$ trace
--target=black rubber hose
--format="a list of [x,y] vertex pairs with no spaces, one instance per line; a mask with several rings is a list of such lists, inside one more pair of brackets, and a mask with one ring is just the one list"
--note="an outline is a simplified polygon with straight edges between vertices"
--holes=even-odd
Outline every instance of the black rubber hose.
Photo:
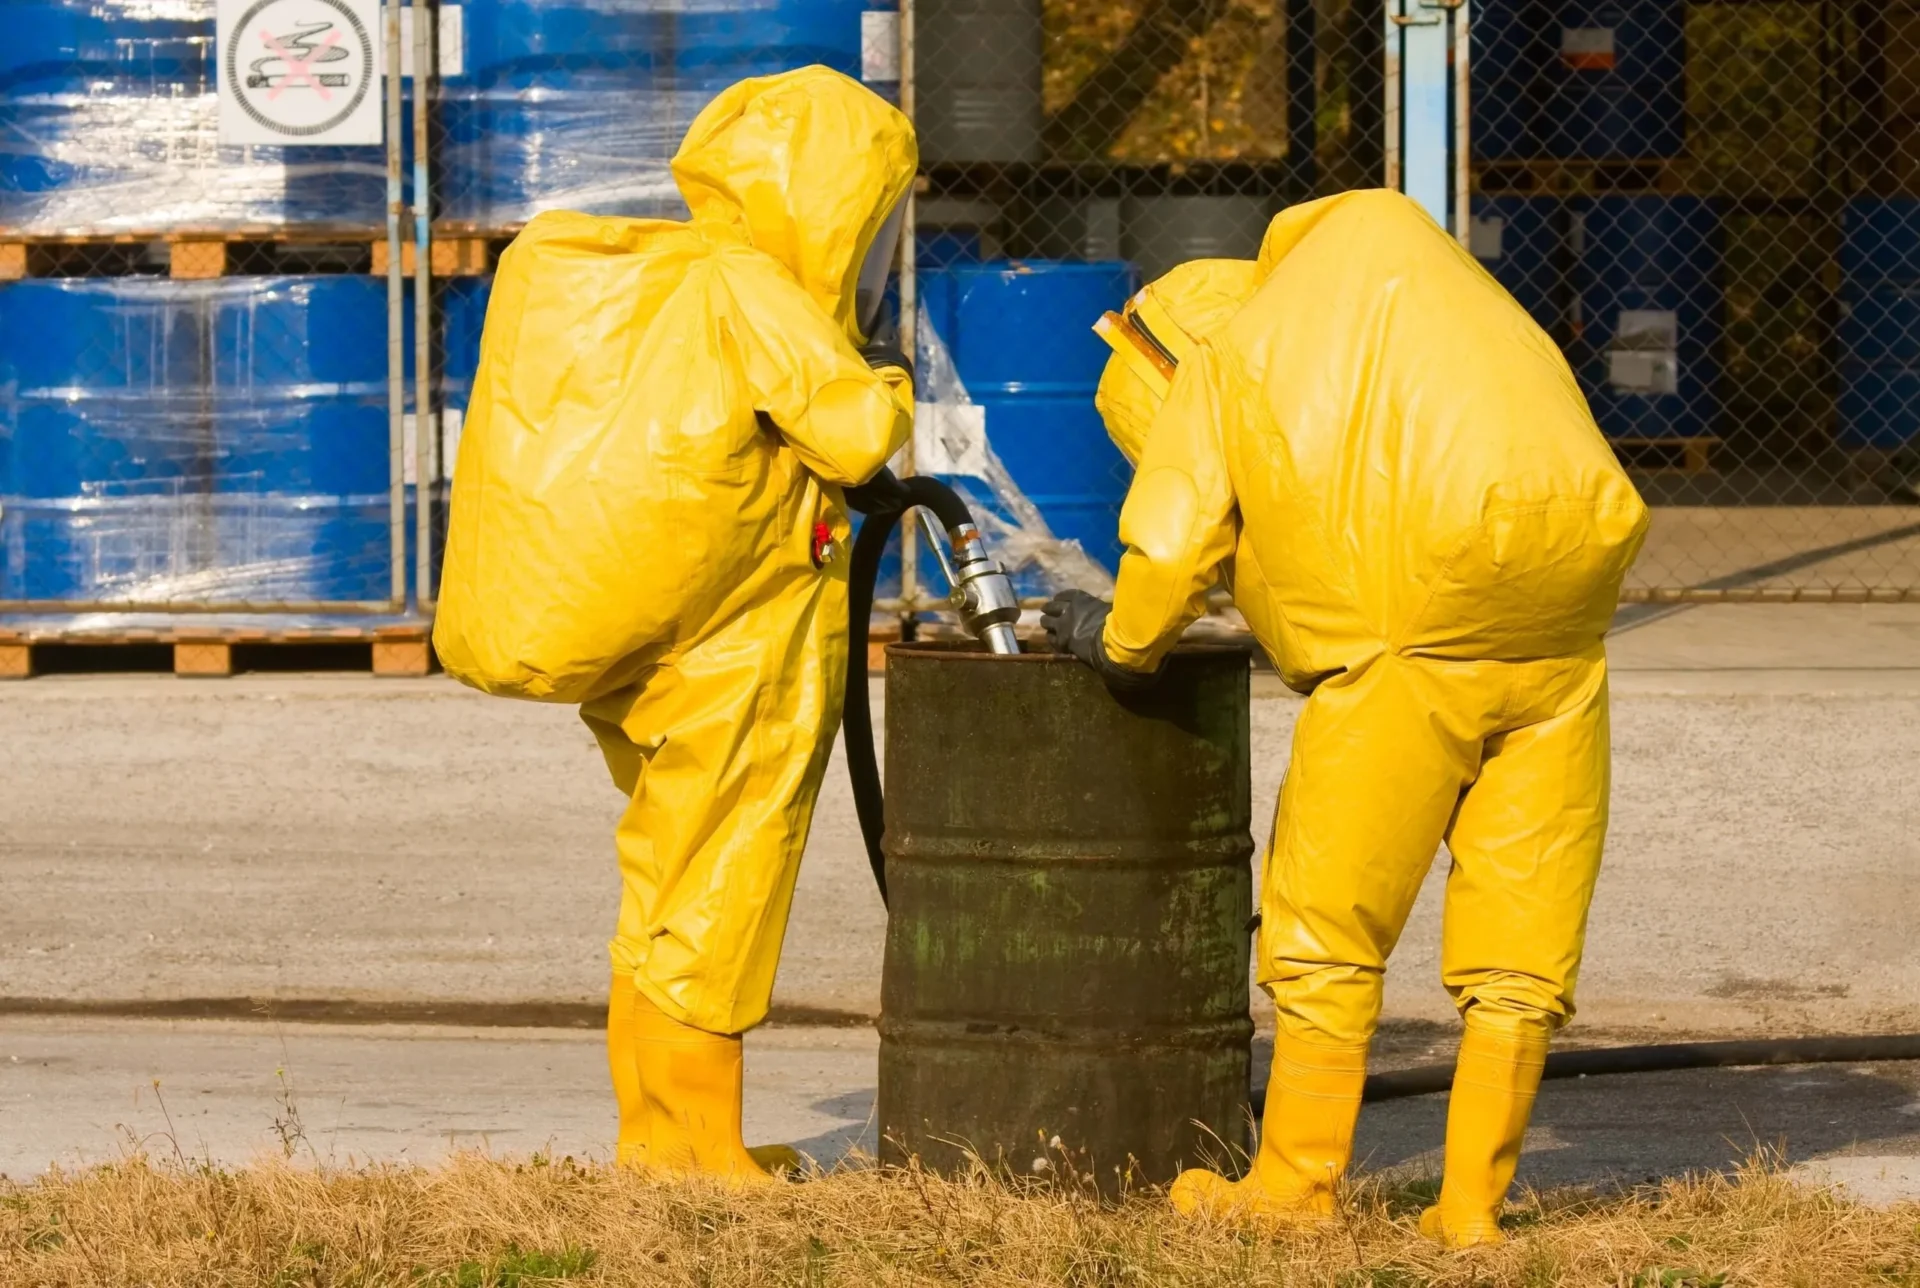
[[[868,689],[867,639],[880,563],[889,539],[905,513],[905,509],[868,513],[854,541],[849,564],[849,641],[842,728],[849,773],[857,815],[873,874],[884,905],[887,898],[885,859],[881,844],[884,831],[884,797],[877,759]],[[912,476],[902,481],[911,506],[923,506],[932,511],[948,531],[974,521],[969,508],[953,489],[928,476]]]
[[869,695],[867,645],[875,586],[882,554],[904,511],[872,513],[864,518],[852,548],[849,569],[849,635],[842,731],[854,803],[873,874],[884,905],[887,899],[885,861],[880,842],[884,829],[884,799],[877,761]]
[[[1663,1044],[1552,1052],[1547,1059],[1542,1079],[1549,1080],[1695,1069],[1920,1060],[1920,1033],[1882,1036],[1772,1039]],[[1451,1088],[1454,1071],[1452,1064],[1435,1064],[1371,1075],[1366,1079],[1363,1100],[1372,1103],[1446,1092]],[[1264,1112],[1265,1088],[1251,1096],[1255,1113]]]
[[922,506],[932,511],[944,529],[951,530],[975,522],[970,510],[959,494],[933,477],[916,475],[906,478],[903,482],[915,506]]

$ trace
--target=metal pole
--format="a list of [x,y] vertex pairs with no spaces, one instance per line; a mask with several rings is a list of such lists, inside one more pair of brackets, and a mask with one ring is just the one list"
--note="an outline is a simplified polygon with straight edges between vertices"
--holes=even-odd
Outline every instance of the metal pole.
[[1383,187],[1397,191],[1402,189],[1401,154],[1401,73],[1402,43],[1400,17],[1400,0],[1385,0],[1384,9],[1383,76]]
[[[917,173],[907,193],[900,254],[899,279],[900,321],[898,329],[902,350],[917,363],[917,191],[919,180]],[[900,0],[900,109],[916,127],[915,10],[913,0]],[[919,604],[917,568],[917,534],[912,524],[902,524],[901,529],[901,612],[903,637]],[[917,424],[908,441],[907,473],[913,473]]]
[[1470,199],[1471,191],[1470,147],[1471,119],[1470,73],[1470,28],[1472,19],[1471,0],[1459,0],[1452,8],[1454,43],[1451,70],[1454,78],[1454,121],[1453,144],[1454,232],[1462,247],[1471,248]]
[[387,181],[389,458],[390,484],[389,528],[392,608],[404,611],[407,597],[406,528],[404,468],[404,433],[405,401],[404,292],[401,229],[404,195],[402,179],[403,119],[401,64],[402,49],[401,6],[395,1],[385,7],[385,130]]
[[414,23],[413,199],[415,255],[415,556],[414,589],[409,601],[417,612],[431,610],[431,542],[436,450],[438,439],[433,366],[431,226],[432,211],[429,163],[430,88],[435,84],[437,7],[428,0],[411,0]]

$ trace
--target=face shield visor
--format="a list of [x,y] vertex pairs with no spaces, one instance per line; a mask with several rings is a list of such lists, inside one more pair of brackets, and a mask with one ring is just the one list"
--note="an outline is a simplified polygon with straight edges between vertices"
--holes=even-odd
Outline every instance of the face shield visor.
[[907,205],[904,194],[879,228],[862,262],[856,282],[855,305],[855,322],[862,337],[871,337],[884,294],[888,277],[894,265],[904,222]]
[[[1148,430],[1169,392],[1178,367],[1178,357],[1141,314],[1141,307],[1149,301],[1145,291],[1129,301],[1122,311],[1105,313],[1092,327],[1113,351],[1098,387],[1095,400],[1110,437],[1130,463],[1137,464],[1145,446]],[[1161,317],[1162,326],[1171,332],[1171,319]]]

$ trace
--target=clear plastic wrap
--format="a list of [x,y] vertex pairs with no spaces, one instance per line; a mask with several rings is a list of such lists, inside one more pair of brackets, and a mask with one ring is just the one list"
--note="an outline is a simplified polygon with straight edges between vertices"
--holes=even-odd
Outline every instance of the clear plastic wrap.
[[197,282],[145,279],[48,279],[0,285],[0,600],[33,603],[190,604],[381,601],[389,598],[391,565],[385,283],[375,278],[343,276],[239,278]]
[[975,406],[946,345],[923,306],[916,329],[916,410],[915,471],[940,475],[967,498],[994,554],[1007,566],[1023,599],[1043,599],[1061,590],[1078,589],[1110,597],[1114,577],[1076,541],[1056,537],[1040,507],[1031,500],[993,448],[984,417],[954,410]]
[[54,234],[313,223],[372,227],[384,222],[385,172],[381,148],[247,147],[220,144],[213,58],[215,0],[18,0],[0,60],[0,226],[22,234]]
[[388,495],[287,496],[176,491],[170,492],[0,499],[0,599],[45,603],[220,605],[383,601],[390,587]]
[[515,226],[546,210],[564,209],[604,215],[686,218],[688,211],[671,177],[668,161],[692,120],[713,96],[713,91],[637,88],[583,77],[570,86],[476,87],[453,83],[442,87],[435,161],[441,218],[486,227]]
[[370,228],[384,220],[385,172],[379,148],[243,147],[219,144],[217,100],[213,93],[129,95],[111,87],[11,96],[0,102],[0,226],[30,234],[107,232],[316,223]]

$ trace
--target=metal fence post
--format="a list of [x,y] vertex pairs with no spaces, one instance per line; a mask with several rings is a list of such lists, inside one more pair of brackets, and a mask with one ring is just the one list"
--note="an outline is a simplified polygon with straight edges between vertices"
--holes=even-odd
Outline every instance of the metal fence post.
[[412,0],[414,31],[413,195],[415,262],[415,465],[415,557],[414,588],[409,602],[420,612],[432,611],[432,524],[438,438],[433,362],[432,188],[430,182],[430,147],[431,93],[436,80],[436,42],[437,6],[429,0]]
[[386,225],[387,248],[389,441],[391,574],[390,595],[395,611],[404,611],[408,596],[407,583],[405,485],[405,410],[404,271],[401,223],[404,206],[403,165],[402,20],[399,0],[391,0],[385,7],[385,155],[387,182]]

